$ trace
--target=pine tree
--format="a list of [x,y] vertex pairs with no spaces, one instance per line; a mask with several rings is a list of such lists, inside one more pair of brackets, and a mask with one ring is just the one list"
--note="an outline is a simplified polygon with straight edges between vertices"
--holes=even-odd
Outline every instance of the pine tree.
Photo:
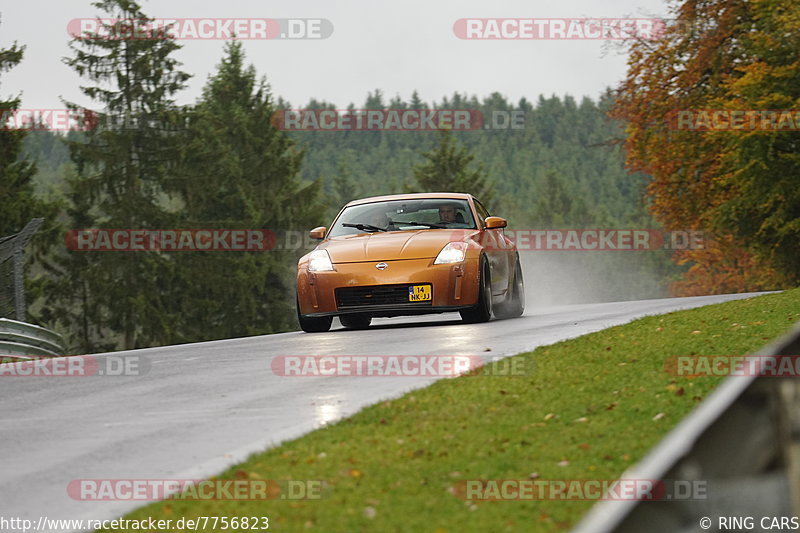
[[353,179],[352,175],[346,162],[338,161],[336,168],[336,172],[332,180],[332,190],[335,201],[332,206],[332,215],[334,215],[347,203],[360,197],[360,189],[357,181]]
[[[32,180],[36,172],[36,163],[21,157],[23,153],[23,144],[28,133],[25,129],[10,129],[0,130],[0,198],[2,198],[2,209],[0,209],[0,237],[15,233],[22,229],[32,217],[53,217],[53,207],[35,198]],[[23,60],[25,46],[18,46],[16,41],[10,48],[0,49],[0,73],[10,70]],[[0,114],[9,116],[19,109],[20,99],[17,97],[0,100]]]
[[425,108],[425,103],[421,99],[418,93],[415,89],[412,94],[411,99],[409,104],[409,108],[413,110],[421,110]]
[[[156,229],[169,225],[171,217],[165,208],[165,184],[176,161],[180,140],[181,118],[173,98],[190,76],[179,70],[180,63],[172,56],[181,47],[162,30],[151,30],[146,38],[130,38],[129,21],[149,20],[134,0],[102,0],[92,4],[104,13],[103,18],[120,20],[114,24],[103,24],[110,37],[91,34],[75,38],[70,44],[73,56],[63,61],[94,85],[82,87],[84,95],[103,105],[96,128],[87,131],[83,140],[68,143],[78,174],[71,183],[70,196],[87,195],[84,208],[92,211],[95,223],[103,228]],[[73,252],[62,266],[66,284],[87,261],[97,276],[85,281],[87,322],[102,325],[111,337],[121,336],[120,346],[125,349],[164,343],[169,338],[172,318],[169,311],[172,268],[169,258],[159,252]],[[92,254],[86,257],[75,258],[76,254]],[[67,104],[74,109],[80,109],[76,104]],[[73,294],[82,294],[77,287]]]
[[536,199],[533,204],[531,219],[535,227],[542,229],[555,228],[559,229],[568,228],[577,228],[586,227],[596,220],[590,211],[585,200],[585,195],[579,194],[574,184],[571,188],[557,172],[551,171],[546,174],[542,184],[537,190]]
[[365,109],[382,110],[386,107],[383,100],[383,92],[379,89],[377,89],[373,92],[369,92],[366,99],[364,106]]
[[[64,338],[69,352],[81,354],[115,350],[118,344],[116,332],[107,325],[109,311],[106,300],[96,297],[98,289],[97,279],[105,279],[105,264],[90,252],[71,252],[58,246],[45,266],[48,272],[47,282],[43,287],[46,303],[41,312],[42,321],[59,325],[59,329],[65,333]],[[88,181],[77,176],[74,168],[69,168],[64,176],[67,206],[64,213],[74,228],[90,228],[97,226],[97,219],[90,191],[91,185]]]
[[488,178],[485,174],[481,165],[471,171],[470,166],[476,157],[464,147],[459,145],[449,130],[439,130],[439,143],[436,148],[423,154],[425,160],[413,168],[413,174],[416,181],[414,189],[424,192],[461,192],[470,193],[478,197],[486,206],[491,203],[492,195]]
[[[175,189],[184,201],[180,221],[186,228],[209,227],[224,229],[266,229],[283,234],[283,230],[302,231],[322,223],[322,210],[317,201],[319,184],[302,183],[297,177],[303,155],[285,132],[276,129],[270,119],[276,107],[265,81],[257,79],[253,66],[246,66],[241,43],[231,42],[226,45],[223,59],[203,90],[202,97],[190,114],[188,136],[182,150],[182,163]],[[216,339],[273,332],[294,328],[294,266],[298,251],[273,249],[253,252],[194,252],[177,256],[181,290],[181,336],[187,340]]]
[[[13,129],[10,124],[8,129],[0,129],[0,196],[2,203],[0,210],[0,237],[20,232],[31,218],[45,218],[44,223],[39,229],[26,251],[29,264],[24,270],[27,299],[30,304],[42,293],[42,281],[40,276],[32,277],[31,272],[41,270],[34,266],[46,261],[47,250],[57,241],[59,230],[56,220],[58,209],[57,202],[45,200],[36,196],[33,180],[37,170],[35,162],[30,160],[25,153],[24,142],[30,135],[25,129]],[[8,48],[0,50],[0,73],[8,71],[21,62],[24,56],[25,46],[19,46],[16,42]],[[12,97],[0,101],[0,121],[4,122],[20,107],[20,97]],[[3,301],[1,308],[11,311],[11,303]],[[29,319],[33,321],[40,321],[34,313]]]

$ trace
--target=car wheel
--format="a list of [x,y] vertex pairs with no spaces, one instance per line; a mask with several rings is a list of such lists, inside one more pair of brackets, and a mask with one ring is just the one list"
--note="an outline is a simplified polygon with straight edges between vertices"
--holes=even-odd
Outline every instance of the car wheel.
[[371,322],[371,317],[367,315],[340,315],[339,318],[342,326],[348,329],[364,329],[368,328]]
[[490,320],[492,315],[492,296],[490,271],[488,262],[484,255],[481,259],[481,273],[479,281],[479,296],[477,304],[472,308],[460,311],[463,322],[474,323],[486,322]]
[[513,318],[521,316],[524,311],[525,303],[524,282],[519,258],[517,257],[514,276],[513,286],[505,302],[496,310],[495,315],[499,318]]
[[297,315],[298,321],[302,330],[307,333],[324,332],[328,331],[330,329],[332,322],[332,316],[314,317],[303,316],[300,312],[299,301],[297,301]]

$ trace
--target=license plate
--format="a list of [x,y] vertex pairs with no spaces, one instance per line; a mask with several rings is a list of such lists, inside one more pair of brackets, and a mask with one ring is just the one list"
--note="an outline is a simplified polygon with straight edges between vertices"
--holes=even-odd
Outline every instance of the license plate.
[[409,287],[409,302],[430,301],[432,297],[431,285],[415,285]]

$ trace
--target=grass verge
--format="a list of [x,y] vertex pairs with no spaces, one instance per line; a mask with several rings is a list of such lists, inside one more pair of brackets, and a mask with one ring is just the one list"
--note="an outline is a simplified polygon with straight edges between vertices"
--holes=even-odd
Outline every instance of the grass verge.
[[381,402],[339,422],[259,454],[221,474],[218,479],[283,480],[324,480],[321,500],[226,501],[169,500],[145,506],[128,515],[128,519],[215,516],[269,516],[270,531],[399,531],[461,532],[466,531],[555,531],[573,526],[594,502],[590,501],[465,501],[456,495],[459,482],[470,479],[613,479],[638,460],[721,381],[718,377],[679,378],[665,371],[665,359],[677,355],[735,355],[754,351],[781,334],[800,318],[800,288],[787,292],[650,317],[515,356],[535,359],[535,372],[525,376],[501,377],[477,376],[443,380],[394,400]]

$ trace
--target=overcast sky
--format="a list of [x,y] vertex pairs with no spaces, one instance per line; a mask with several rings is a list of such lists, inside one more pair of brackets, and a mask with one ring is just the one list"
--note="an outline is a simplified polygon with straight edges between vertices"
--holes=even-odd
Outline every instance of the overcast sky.
[[[158,18],[323,18],[333,23],[333,34],[325,40],[244,40],[248,60],[271,85],[273,93],[302,108],[312,96],[344,107],[351,102],[361,106],[368,91],[380,88],[388,99],[398,94],[406,100],[416,88],[425,101],[437,100],[456,91],[484,97],[497,90],[515,101],[524,96],[533,101],[540,94],[596,97],[608,86],[613,86],[624,77],[626,57],[621,52],[605,50],[601,40],[461,40],[454,35],[453,24],[459,18],[562,18],[667,17],[665,0],[615,0],[611,3],[593,0],[408,0],[389,2],[374,0],[214,0],[142,0],[143,9],[148,16]],[[0,47],[5,48],[14,41],[26,46],[24,62],[0,78],[0,97],[22,94],[22,108],[62,108],[60,97],[94,108],[79,92],[80,78],[60,60],[69,54],[67,24],[71,19],[95,17],[101,13],[87,0],[26,0],[4,2],[1,8]],[[179,103],[193,103],[222,56],[223,40],[182,40],[183,47],[177,55],[185,71],[193,75],[186,90],[179,96]]]

